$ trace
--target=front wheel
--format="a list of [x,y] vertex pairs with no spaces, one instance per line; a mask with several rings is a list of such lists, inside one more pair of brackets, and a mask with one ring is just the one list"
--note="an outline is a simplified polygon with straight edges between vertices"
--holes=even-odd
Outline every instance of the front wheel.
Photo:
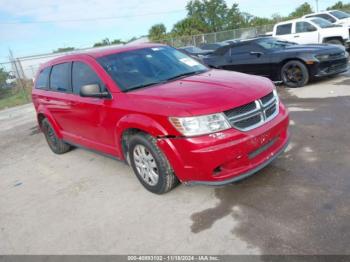
[[281,71],[281,78],[285,85],[289,87],[302,87],[306,85],[309,81],[309,73],[307,68],[304,63],[301,62],[296,60],[294,60],[288,62],[282,66]]
[[156,139],[151,136],[147,134],[140,133],[133,136],[130,140],[128,154],[129,152],[130,162],[134,172],[141,183],[146,189],[153,193],[157,194],[161,194],[165,193],[169,191],[176,186],[179,182],[172,169],[168,161],[165,156],[158,147],[156,143]]
[[343,45],[343,42],[337,39],[332,39],[325,42],[328,44],[339,45]]

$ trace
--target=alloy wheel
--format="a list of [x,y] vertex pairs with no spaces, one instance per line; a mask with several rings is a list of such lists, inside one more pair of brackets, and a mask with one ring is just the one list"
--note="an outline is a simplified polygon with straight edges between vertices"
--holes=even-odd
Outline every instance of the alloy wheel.
[[152,186],[155,186],[158,182],[159,178],[158,167],[156,162],[152,154],[151,153],[145,146],[139,144],[134,147],[133,154],[134,161],[137,171],[142,179],[148,184]]

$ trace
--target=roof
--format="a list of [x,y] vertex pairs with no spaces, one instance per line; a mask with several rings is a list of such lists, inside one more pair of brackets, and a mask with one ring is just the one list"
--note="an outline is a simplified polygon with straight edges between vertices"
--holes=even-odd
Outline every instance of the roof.
[[110,47],[106,47],[93,50],[87,50],[79,52],[77,52],[73,54],[63,55],[57,58],[51,60],[45,63],[40,66],[40,69],[44,68],[50,65],[56,64],[70,59],[75,59],[84,57],[89,56],[95,58],[95,59],[101,57],[113,54],[131,51],[146,48],[162,46],[166,46],[162,44],[152,43],[142,43],[144,44],[127,45]]
[[80,53],[82,54],[86,54],[95,58],[97,58],[108,55],[116,53],[118,53],[130,51],[144,48],[148,48],[158,46],[163,46],[162,44],[150,43],[143,43],[141,44],[127,45],[99,50],[91,50]]
[[281,22],[278,23],[274,26],[279,25],[286,24],[294,22],[303,21],[310,21],[315,18],[296,18],[298,19],[294,19]]

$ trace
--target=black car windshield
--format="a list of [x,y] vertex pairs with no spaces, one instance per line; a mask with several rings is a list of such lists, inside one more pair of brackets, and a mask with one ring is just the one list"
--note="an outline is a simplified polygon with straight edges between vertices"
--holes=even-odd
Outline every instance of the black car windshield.
[[350,14],[340,11],[331,11],[330,13],[334,16],[341,20],[343,19],[350,18]]
[[112,54],[97,59],[98,61],[120,88],[124,91],[128,91],[169,81],[183,77],[198,74],[209,70],[208,68],[181,52],[173,48],[165,46],[158,46],[160,47],[147,48]]
[[337,25],[335,25],[326,20],[322,18],[313,18],[311,21],[318,25],[318,26],[322,28],[337,27]]
[[180,50],[182,49],[192,53],[199,53],[205,51],[199,48],[194,46],[191,46],[189,47],[180,48]]
[[286,41],[279,40],[272,38],[264,38],[257,41],[257,44],[266,49],[281,49],[287,47],[287,46],[296,45],[296,43],[294,43]]

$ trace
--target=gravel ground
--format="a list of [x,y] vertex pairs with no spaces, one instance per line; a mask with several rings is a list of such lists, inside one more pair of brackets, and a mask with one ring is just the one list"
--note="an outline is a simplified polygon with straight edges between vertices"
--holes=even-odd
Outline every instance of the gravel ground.
[[36,127],[34,108],[30,105],[0,111],[0,254],[204,254],[349,254],[350,232],[350,124],[349,120],[350,102],[350,72],[339,76],[321,80],[299,89],[277,89],[291,112],[291,143],[286,152],[269,166],[250,178],[235,184],[217,188],[201,186],[190,187],[181,185],[169,193],[161,196],[154,195],[143,189],[129,167],[123,163],[82,149],[76,149],[64,155],[54,155],[49,149],[43,136]]

